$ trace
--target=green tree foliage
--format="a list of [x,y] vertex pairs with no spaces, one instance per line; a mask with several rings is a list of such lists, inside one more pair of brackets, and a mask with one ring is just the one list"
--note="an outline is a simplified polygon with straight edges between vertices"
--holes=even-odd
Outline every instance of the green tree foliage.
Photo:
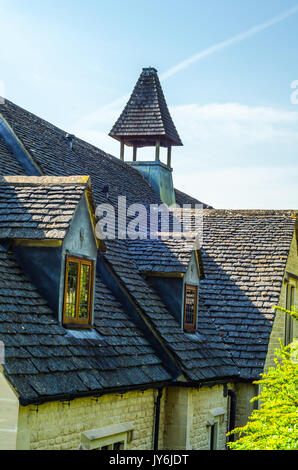
[[[298,450],[298,359],[298,341],[293,341],[295,342],[285,348],[280,341],[280,349],[276,350],[275,367],[271,367],[266,374],[262,374],[262,380],[254,382],[262,387],[260,395],[251,401],[260,400],[260,409],[254,410],[246,426],[234,430],[229,434],[236,434],[239,438],[237,441],[228,443],[228,447],[233,450]],[[297,320],[298,316],[297,309],[290,312],[283,309],[277,308],[291,315]]]

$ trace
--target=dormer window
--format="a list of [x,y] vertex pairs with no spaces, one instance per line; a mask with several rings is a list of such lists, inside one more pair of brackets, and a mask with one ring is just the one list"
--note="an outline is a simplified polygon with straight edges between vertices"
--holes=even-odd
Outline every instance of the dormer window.
[[94,266],[93,261],[87,259],[70,256],[66,256],[65,286],[63,316],[63,322],[64,326],[80,328],[91,326],[92,322],[93,290]]
[[189,333],[194,333],[196,329],[197,315],[198,292],[198,287],[193,285],[186,284],[185,288],[184,311],[184,330]]

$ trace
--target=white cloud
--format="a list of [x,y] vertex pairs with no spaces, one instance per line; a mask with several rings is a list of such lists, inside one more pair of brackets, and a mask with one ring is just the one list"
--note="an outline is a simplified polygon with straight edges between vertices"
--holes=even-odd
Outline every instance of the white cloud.
[[233,139],[237,143],[271,143],[273,138],[274,142],[288,143],[288,138],[298,143],[298,112],[287,111],[273,108],[259,107],[252,107],[235,103],[231,103],[219,104],[215,103],[202,106],[196,104],[174,107],[171,110],[176,126],[185,141],[189,144],[190,139],[193,146],[193,139],[201,142],[208,141],[215,138],[221,138],[225,142],[229,142]]
[[[292,111],[267,107],[253,107],[236,103],[214,103],[205,105],[194,104],[172,107],[170,110],[175,124],[184,143],[184,147],[173,149],[174,180],[176,187],[216,207],[239,208],[298,208],[298,192],[297,188],[298,172],[297,156],[298,152],[298,112],[294,106]],[[119,143],[107,135],[122,109],[107,109],[103,114],[94,114],[92,119],[77,124],[73,131],[77,135],[114,155],[119,156]],[[154,159],[154,149],[140,149],[138,159]],[[131,150],[126,150],[127,159],[131,159]]]
[[236,103],[216,104],[202,106],[195,104],[173,108],[171,110],[174,120],[183,140],[185,146],[173,153],[175,186],[216,207],[241,208],[298,208],[298,166],[297,162],[298,146],[298,112],[274,108],[252,107]]
[[210,204],[217,208],[244,209],[298,209],[298,193],[297,189],[298,173],[298,166],[285,168],[281,167],[273,168],[269,167],[263,168],[258,167],[242,168],[220,168],[208,171],[208,170],[180,173],[175,171],[175,186],[202,200],[206,203]]

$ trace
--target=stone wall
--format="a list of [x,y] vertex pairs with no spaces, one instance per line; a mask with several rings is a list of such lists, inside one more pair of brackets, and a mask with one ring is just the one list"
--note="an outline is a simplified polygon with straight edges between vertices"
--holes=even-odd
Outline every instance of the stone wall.
[[[270,339],[266,361],[264,371],[267,371],[269,367],[274,366],[274,361],[275,351],[279,346],[279,338],[284,342],[285,325],[285,313],[279,312],[277,310],[273,328],[271,334]],[[290,251],[286,267],[286,271],[295,275],[298,276],[298,266],[297,243],[296,233],[292,242]],[[281,293],[279,302],[279,306],[286,308],[286,292],[287,284],[285,275],[284,281],[282,285]],[[291,285],[295,286],[295,307],[298,308],[298,280],[290,277],[289,280]],[[298,330],[298,322],[293,320],[294,332],[294,337],[297,338]]]
[[251,403],[251,399],[258,395],[258,387],[251,383],[239,383],[232,387],[236,395],[236,401],[237,399],[236,408],[236,418],[235,427],[241,427],[247,424],[248,419],[252,412],[257,406],[257,402]]
[[224,397],[223,385],[219,385],[211,388],[207,387],[204,387],[200,389],[190,389],[190,397],[192,404],[193,413],[192,414],[192,421],[190,424],[190,443],[191,449],[198,450],[210,450],[210,425],[217,423],[218,431],[216,449],[219,450],[224,450],[226,444],[227,422],[227,397]]
[[0,450],[15,450],[16,446],[19,403],[17,396],[13,390],[4,376],[0,364]]
[[210,446],[210,425],[217,423],[218,427],[217,443],[216,448],[224,451],[226,443],[227,423],[227,397],[224,398],[223,385],[210,387],[203,387],[199,389],[192,388],[174,387],[168,389],[166,393],[165,414],[165,426],[164,445],[166,450],[209,450]]
[[[37,406],[33,405],[19,408],[18,432],[17,437],[17,449],[44,450],[80,449],[83,432],[131,422],[133,429],[132,439],[126,445],[126,450],[152,450],[154,442],[155,414],[155,403],[157,396],[157,390],[152,389],[144,392],[131,392],[121,395],[116,394],[108,395],[98,398],[82,398],[67,402],[53,402]],[[226,445],[226,437],[228,422],[228,398],[224,393],[224,385],[218,385],[211,387],[203,387],[199,389],[182,387],[172,387],[163,390],[160,414],[159,441],[159,450],[210,450],[210,426],[216,423],[217,429],[216,446],[217,450],[224,450]],[[254,407],[249,401],[257,392],[252,384],[232,384],[227,387],[236,391],[237,401],[236,426],[243,426]]]
[[[108,395],[98,398],[87,398],[77,399],[70,402],[54,402],[36,406],[20,407],[17,445],[17,449],[28,449],[37,450],[48,449],[52,450],[73,449],[79,449],[83,432],[108,426],[125,423],[132,423],[134,429],[132,439],[127,445],[127,449],[144,450],[149,450],[153,449],[154,429],[154,403],[157,392],[152,390],[141,392],[130,392],[123,395]],[[162,402],[160,427],[161,431],[160,445],[164,445],[162,441],[164,421],[164,398]]]

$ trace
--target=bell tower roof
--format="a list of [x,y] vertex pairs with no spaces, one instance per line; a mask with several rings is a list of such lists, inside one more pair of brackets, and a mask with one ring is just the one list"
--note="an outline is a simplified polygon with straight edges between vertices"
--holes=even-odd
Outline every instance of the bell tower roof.
[[127,145],[136,148],[154,146],[158,140],[160,146],[164,147],[179,146],[183,146],[168,109],[156,69],[152,67],[148,68],[143,68],[142,72],[127,104],[121,115],[113,127],[109,135]]

